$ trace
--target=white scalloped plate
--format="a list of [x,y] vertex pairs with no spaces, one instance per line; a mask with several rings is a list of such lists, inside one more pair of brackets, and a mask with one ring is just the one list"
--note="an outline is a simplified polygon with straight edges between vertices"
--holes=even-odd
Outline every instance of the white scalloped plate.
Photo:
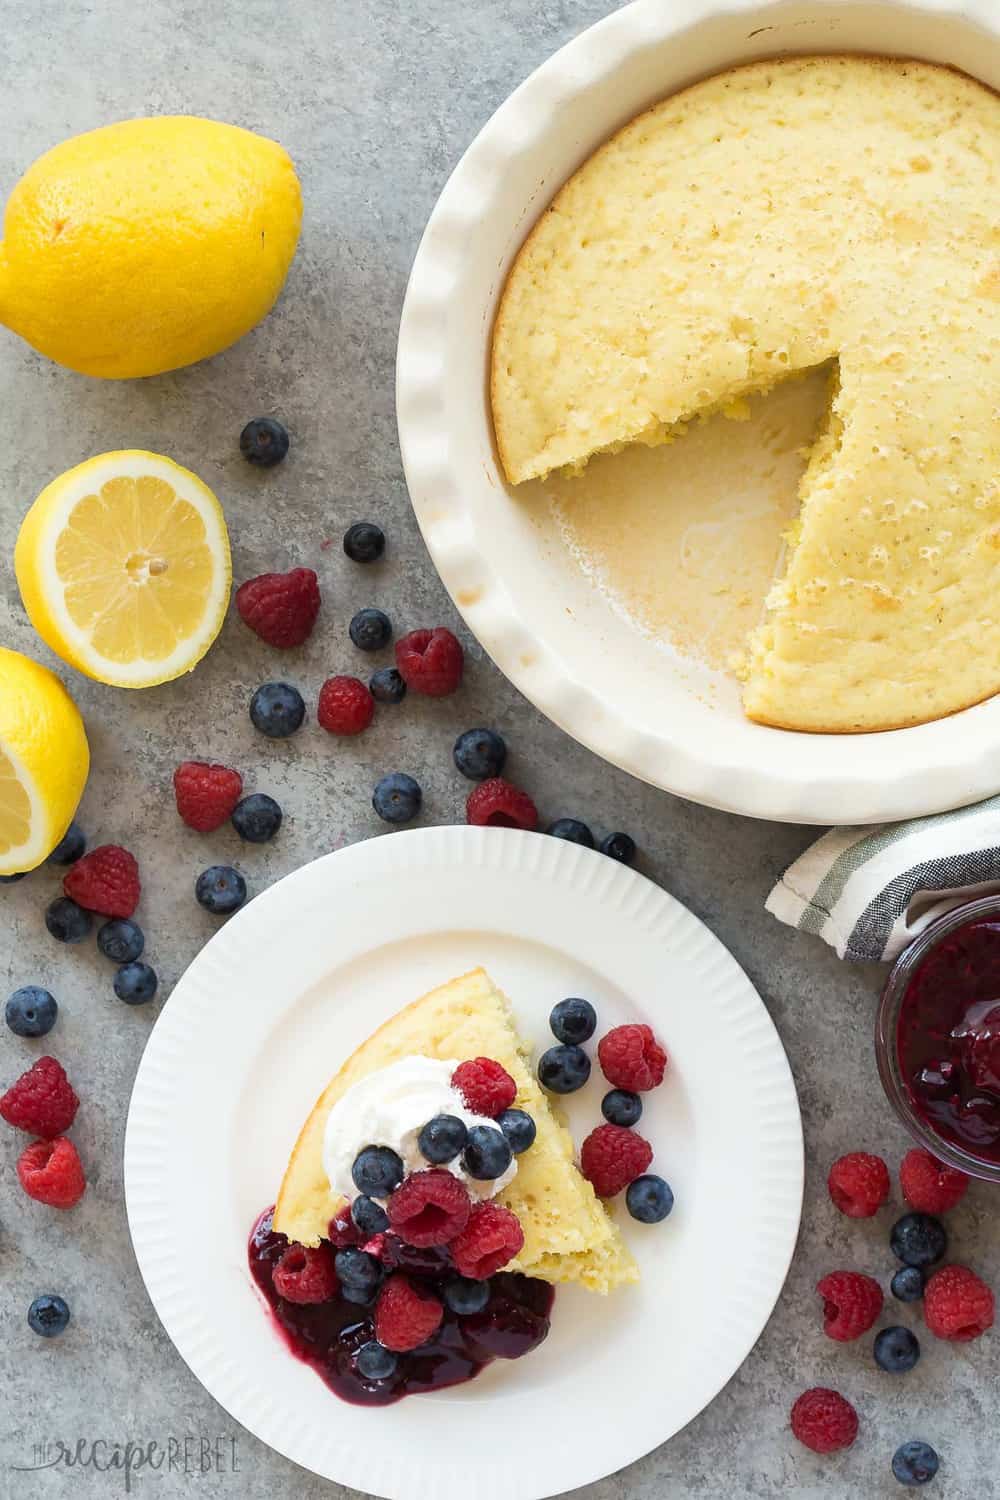
[[517,89],[483,129],[451,176],[430,219],[412,270],[401,326],[397,370],[397,409],[402,455],[413,505],[432,557],[458,608],[498,665],[538,708],[597,754],[653,784],[699,802],[754,816],[787,821],[864,823],[923,815],[995,793],[1000,775],[1000,697],[936,723],[896,732],[851,737],[797,734],[753,724],[741,712],[737,683],[643,637],[588,580],[546,517],[504,486],[495,455],[487,391],[488,349],[496,303],[507,269],[531,225],[564,180],[612,131],[652,103],[696,79],[756,57],[792,52],[851,50],[915,55],[953,64],[1000,88],[1000,12],[995,1],[838,4],[838,0],[730,0],[636,0],[567,44]]
[[[711,1400],[748,1354],[772,1310],[791,1260],[802,1206],[803,1146],[795,1089],[782,1046],[759,996],[729,954],[694,916],[646,879],[598,854],[561,841],[505,830],[439,828],[394,834],[331,854],[280,882],[231,919],[195,960],[165,1005],[138,1069],[124,1146],[127,1209],[136,1255],[153,1304],[180,1354],[216,1400],[261,1440],[322,1477],[397,1500],[532,1500],[597,1480],[664,1442]],[[678,1201],[672,1217],[656,1228],[623,1222],[643,1270],[642,1284],[606,1299],[560,1289],[548,1342],[521,1362],[494,1364],[470,1384],[375,1411],[343,1404],[278,1339],[246,1269],[246,1240],[256,1214],[272,1201],[298,1128],[329,1076],[373,1029],[420,993],[482,962],[512,998],[521,1030],[538,1046],[546,1044],[548,1011],[564,995],[583,992],[594,1000],[603,1026],[646,1019],[672,1054],[668,1080],[647,1101],[643,1127]],[[570,1104],[575,1137],[600,1121],[597,1077]],[[740,1225],[740,1255],[731,1256],[732,1224]]]

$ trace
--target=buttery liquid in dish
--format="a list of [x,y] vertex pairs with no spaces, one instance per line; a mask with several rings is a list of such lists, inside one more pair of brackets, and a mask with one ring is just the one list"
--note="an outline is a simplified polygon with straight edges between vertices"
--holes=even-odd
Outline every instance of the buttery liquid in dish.
[[561,470],[580,472],[593,455],[674,440],[693,419],[716,412],[740,414],[746,395],[772,389],[791,374],[826,366],[833,371],[825,418],[811,446],[783,571],[769,593],[765,616],[746,641],[744,704],[749,717],[786,728],[840,732],[886,729],[932,720],[992,695],[1000,686],[1000,611],[995,607],[1000,549],[1000,232],[1000,97],[968,76],[921,62],[842,56],[760,62],[707,80],[654,107],[612,138],[570,179],[534,228],[511,271],[495,324],[491,384],[496,435],[506,476],[514,485]]

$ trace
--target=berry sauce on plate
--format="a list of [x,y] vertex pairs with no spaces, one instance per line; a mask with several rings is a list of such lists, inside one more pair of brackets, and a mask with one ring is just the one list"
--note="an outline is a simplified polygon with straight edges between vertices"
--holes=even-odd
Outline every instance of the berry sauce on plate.
[[896,1042],[902,1074],[915,1109],[938,1134],[984,1160],[1000,1163],[1000,920],[990,918],[970,922],[946,937],[928,952],[907,986],[900,1008]]
[[[375,1338],[372,1310],[344,1300],[340,1295],[320,1304],[294,1304],[280,1297],[273,1287],[273,1268],[290,1241],[272,1230],[273,1207],[260,1215],[249,1238],[248,1253],[250,1271],[290,1352],[311,1366],[339,1397],[356,1405],[388,1405],[408,1395],[437,1390],[470,1380],[495,1358],[514,1359],[531,1352],[547,1337],[555,1290],[547,1282],[514,1273],[499,1273],[490,1279],[490,1300],[481,1312],[460,1317],[446,1307],[442,1323],[432,1339],[415,1351],[399,1355],[395,1375],[375,1382],[362,1376],[354,1360],[359,1348]],[[455,1274],[445,1250],[414,1250],[391,1235],[386,1238],[386,1266],[401,1269],[440,1297],[444,1283]]]

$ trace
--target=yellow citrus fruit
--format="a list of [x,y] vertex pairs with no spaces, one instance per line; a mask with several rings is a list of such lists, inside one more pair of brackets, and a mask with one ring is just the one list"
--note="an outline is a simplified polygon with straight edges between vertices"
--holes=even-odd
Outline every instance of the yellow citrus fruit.
[[161,455],[135,450],[102,454],[68,471],[45,487],[24,518],[15,547],[15,570],[25,608],[36,630],[58,655],[90,677],[114,686],[145,687],[168,681],[194,668],[213,642],[225,617],[231,582],[230,550],[225,518],[216,496],[197,476]]
[[0,876],[31,870],[42,862],[65,834],[82,796],[89,768],[89,751],[83,720],[64,686],[51,671],[17,652],[0,647]]
[[271,309],[282,287],[297,244],[301,220],[301,190],[291,159],[278,143],[231,125],[185,116],[129,120],[74,137],[38,158],[16,185],[7,204],[0,255],[0,320],[46,356],[81,373],[113,379],[148,376],[184,366],[219,352],[243,336]]

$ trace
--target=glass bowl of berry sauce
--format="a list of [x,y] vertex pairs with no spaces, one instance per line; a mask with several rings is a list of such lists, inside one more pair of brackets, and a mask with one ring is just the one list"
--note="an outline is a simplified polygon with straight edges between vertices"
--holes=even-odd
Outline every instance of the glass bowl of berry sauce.
[[883,993],[876,1023],[876,1056],[881,1079],[892,1107],[919,1143],[942,1161],[980,1179],[1000,1182],[1000,895],[968,902],[931,924],[896,960]]

